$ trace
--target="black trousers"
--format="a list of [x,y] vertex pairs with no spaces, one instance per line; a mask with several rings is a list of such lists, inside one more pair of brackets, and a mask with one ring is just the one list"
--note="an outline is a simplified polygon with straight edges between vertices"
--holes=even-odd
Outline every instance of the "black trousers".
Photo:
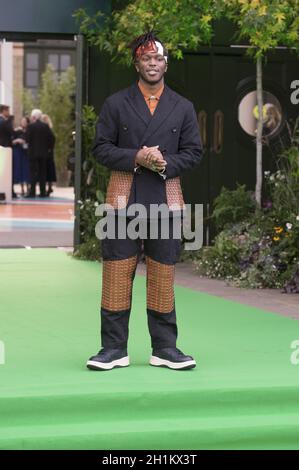
[[46,194],[45,186],[46,184],[47,164],[47,160],[48,159],[40,157],[42,158],[30,158],[29,161],[30,168],[31,184],[30,194],[31,196],[35,196],[36,190],[36,183],[39,182],[40,191],[40,195],[45,196]]
[[[169,347],[175,347],[178,333],[177,329],[175,305],[174,290],[175,263],[179,260],[181,249],[181,241],[176,232],[181,226],[181,219],[176,219],[176,230],[173,229],[173,219],[170,219],[162,228],[163,220],[155,221],[148,219],[143,221],[142,227],[147,230],[146,238],[143,234],[134,240],[127,236],[122,240],[117,229],[115,239],[109,238],[102,240],[103,269],[102,276],[101,327],[101,333],[102,347],[127,349],[129,320],[131,309],[133,283],[138,262],[143,252],[146,260],[147,310],[148,326],[151,339],[151,344],[153,349]],[[157,238],[151,237],[150,230],[154,223],[158,229]],[[168,224],[169,237],[163,240],[163,230]],[[125,225],[127,230],[130,219],[126,218]],[[118,224],[118,216],[115,216],[115,223]]]

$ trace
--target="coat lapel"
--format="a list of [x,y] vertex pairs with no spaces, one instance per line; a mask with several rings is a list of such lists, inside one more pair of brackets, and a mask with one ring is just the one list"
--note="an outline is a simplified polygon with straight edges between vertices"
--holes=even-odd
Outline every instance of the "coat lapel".
[[160,98],[154,114],[152,115],[136,82],[129,88],[126,98],[127,103],[129,104],[141,120],[145,123],[147,127],[141,141],[144,142],[161,126],[167,117],[173,110],[178,100],[178,98],[166,84]]
[[160,128],[165,120],[168,116],[173,110],[179,98],[172,92],[172,90],[165,85],[164,89],[154,113],[152,116],[144,135],[143,136],[142,140],[145,141],[153,134],[154,134],[156,130]]
[[129,89],[126,98],[127,103],[132,107],[135,112],[144,123],[148,126],[152,118],[152,116],[143,96],[136,82]]

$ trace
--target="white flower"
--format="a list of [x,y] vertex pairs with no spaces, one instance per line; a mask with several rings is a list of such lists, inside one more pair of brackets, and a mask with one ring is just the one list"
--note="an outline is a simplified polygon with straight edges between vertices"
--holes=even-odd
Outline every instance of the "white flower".
[[267,178],[270,174],[270,171],[264,171],[264,174]]
[[95,208],[96,207],[100,204],[96,201],[95,203],[94,203]]
[[299,215],[296,216],[296,221],[299,221]]
[[275,176],[273,175],[270,176],[270,181],[274,181],[275,180]]
[[290,223],[286,223],[286,226],[288,230],[291,230],[293,225]]

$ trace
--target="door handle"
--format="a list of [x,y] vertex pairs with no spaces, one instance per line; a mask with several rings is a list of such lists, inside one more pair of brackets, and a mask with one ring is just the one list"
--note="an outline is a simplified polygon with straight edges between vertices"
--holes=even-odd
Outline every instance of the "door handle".
[[213,125],[213,142],[212,146],[211,151],[217,154],[221,153],[223,148],[224,130],[224,115],[222,111],[221,110],[217,110],[214,114]]
[[198,114],[198,124],[201,138],[203,150],[204,153],[206,151],[207,143],[207,114],[205,110],[200,110]]

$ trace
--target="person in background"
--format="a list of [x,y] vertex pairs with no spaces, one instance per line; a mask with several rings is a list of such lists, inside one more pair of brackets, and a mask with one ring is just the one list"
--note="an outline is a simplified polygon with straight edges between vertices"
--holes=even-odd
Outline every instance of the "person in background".
[[[26,131],[30,121],[29,117],[23,117],[21,120],[21,125],[13,131],[13,138],[12,142],[13,146],[13,184],[21,184],[21,193],[23,197],[25,194],[25,190],[24,185],[27,184],[26,193],[28,193],[28,188],[30,181],[30,176],[28,154],[27,150],[28,146],[26,140]],[[16,196],[13,185],[13,192]]]
[[[13,123],[14,117],[10,115],[10,107],[6,105],[0,105],[0,146],[8,148],[12,148],[13,130]],[[13,188],[13,181],[11,182],[12,186],[12,198],[16,198],[16,195]]]
[[46,192],[48,197],[53,192],[53,188],[52,184],[57,181],[56,173],[56,169],[54,157],[55,137],[55,135],[53,131],[53,126],[51,118],[46,114],[42,114],[42,121],[49,126],[49,128],[51,132],[51,141],[49,151],[49,157],[47,160],[47,175],[46,179],[47,183],[47,190]]
[[36,184],[39,181],[40,192],[39,197],[47,197],[46,191],[47,161],[52,144],[52,133],[48,125],[41,121],[42,111],[38,109],[34,109],[31,113],[31,122],[28,127],[26,135],[28,146],[28,150],[31,179],[31,185],[29,194],[25,197],[29,197],[35,198]]
[[275,105],[271,103],[267,103],[264,105],[265,113],[265,118],[263,124],[263,135],[269,135],[273,133],[279,126],[281,122],[282,118],[281,114]]
[[10,110],[9,106],[5,105],[0,105],[0,146],[7,147],[12,147],[12,134],[13,130],[12,123],[10,115]]

